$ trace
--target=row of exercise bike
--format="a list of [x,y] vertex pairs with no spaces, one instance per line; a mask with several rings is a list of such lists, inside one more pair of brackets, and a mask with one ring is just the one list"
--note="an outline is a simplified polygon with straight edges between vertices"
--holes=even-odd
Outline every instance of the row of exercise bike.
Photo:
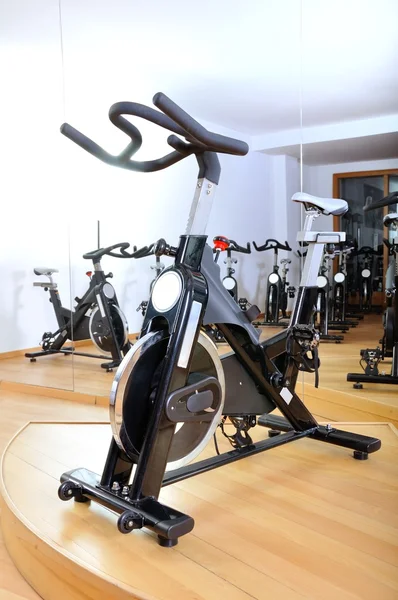
[[[102,367],[110,372],[118,366],[130,348],[128,322],[119,305],[115,290],[109,281],[113,277],[112,273],[105,274],[101,262],[104,256],[124,259],[146,257],[155,254],[155,264],[151,265],[156,274],[150,285],[149,295],[156,280],[165,268],[153,244],[140,249],[130,249],[130,243],[121,243],[84,254],[83,258],[93,262],[93,270],[85,272],[89,279],[88,289],[81,298],[76,297],[74,310],[70,310],[62,305],[57,284],[52,277],[57,270],[53,268],[34,268],[34,274],[47,277],[48,281],[34,282],[34,286],[38,286],[49,292],[58,327],[55,332],[46,331],[41,337],[41,351],[25,353],[33,363],[38,357],[60,353],[80,355],[103,360]],[[343,333],[356,326],[363,313],[372,310],[372,257],[381,253],[368,247],[357,249],[354,240],[329,245],[325,248],[317,280],[318,293],[312,322],[319,332],[320,339],[340,343],[344,338]],[[258,313],[247,299],[239,296],[238,281],[234,276],[237,260],[232,253],[251,254],[251,245],[241,246],[235,241],[222,236],[213,238],[213,256],[217,264],[222,251],[226,253],[226,273],[221,283],[251,319],[255,327],[264,326],[288,326],[288,303],[295,298],[296,288],[288,282],[289,266],[292,261],[288,258],[279,259],[279,251],[292,252],[287,241],[283,244],[274,239],[267,239],[263,245],[252,244],[257,252],[273,251],[273,268],[267,279],[264,316],[263,321],[257,321]],[[361,285],[359,291],[359,312],[353,313],[348,310],[349,299],[353,291],[349,289],[348,260],[354,256],[363,257],[363,263],[359,263]],[[100,354],[80,352],[65,343],[92,339]],[[225,338],[214,325],[206,329],[216,343],[225,343]],[[144,317],[149,301],[144,299],[137,308]],[[337,258],[338,268],[332,279],[330,275],[332,263]],[[302,261],[307,253],[302,247],[294,254]],[[387,295],[390,301],[394,294],[393,285],[387,285]],[[389,244],[391,256],[395,257],[394,244]]]
[[[298,234],[298,243],[307,244],[307,252],[288,327],[261,342],[259,329],[253,326],[248,311],[243,311],[221,282],[219,268],[205,233],[221,170],[218,153],[243,156],[250,150],[246,143],[207,130],[165,95],[160,93],[152,99],[157,109],[131,102],[113,104],[109,113],[110,121],[128,137],[128,143],[119,155],[113,156],[67,123],[60,130],[65,136],[95,157],[110,165],[142,173],[151,173],[194,156],[199,168],[187,229],[174,247],[163,239],[156,242],[153,249],[155,256],[165,255],[174,258],[173,264],[162,270],[152,287],[139,338],[127,352],[117,370],[110,395],[111,441],[102,473],[98,474],[82,467],[63,473],[58,493],[60,499],[99,503],[118,515],[118,530],[123,533],[144,528],[156,534],[161,546],[172,547],[195,526],[191,516],[164,504],[159,498],[162,487],[303,438],[351,449],[356,459],[363,460],[382,446],[379,439],[337,429],[332,424],[320,425],[299,397],[296,384],[299,371],[317,372],[319,335],[313,324],[313,311],[318,293],[317,278],[325,249],[345,240],[345,233],[312,231],[313,222],[321,214],[342,215],[349,209],[345,200],[319,198],[300,192],[291,198],[303,206],[306,216],[303,231]],[[142,143],[141,133],[130,117],[143,118],[172,133],[167,140],[171,148],[169,154],[153,160],[140,161],[134,158]],[[231,450],[190,464],[216,434],[225,431],[227,421]],[[229,344],[231,351],[220,358],[215,345],[203,329],[214,324]],[[254,443],[250,432],[257,424],[269,428],[270,437]],[[104,288],[109,282],[102,276],[100,283]],[[119,246],[120,254],[128,254],[128,249]],[[270,414],[278,408],[280,415]]]

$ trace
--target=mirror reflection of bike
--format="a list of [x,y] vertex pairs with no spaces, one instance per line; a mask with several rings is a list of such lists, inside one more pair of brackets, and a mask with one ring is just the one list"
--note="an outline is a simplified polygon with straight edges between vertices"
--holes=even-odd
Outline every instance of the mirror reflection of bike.
[[334,257],[334,244],[331,248],[325,245],[325,250],[323,256],[317,279],[317,295],[314,315],[313,319],[314,325],[319,332],[321,341],[331,341],[337,344],[344,340],[344,336],[339,333],[329,333],[333,330],[344,332],[348,329],[344,326],[330,324],[331,291],[332,287],[330,283],[329,274],[331,267],[331,262]]
[[295,288],[288,283],[287,276],[289,269],[288,265],[291,264],[291,260],[286,258],[280,261],[282,267],[281,271],[282,277],[279,272],[280,266],[278,263],[278,256],[279,250],[291,252],[291,248],[286,240],[284,245],[274,239],[267,239],[263,245],[259,246],[253,241],[254,248],[259,252],[273,250],[273,271],[268,275],[267,282],[264,321],[255,323],[256,326],[274,326],[276,325],[287,326],[287,323],[282,324],[279,320],[288,318],[287,311],[289,298],[294,298],[295,292]]
[[215,262],[217,263],[221,252],[226,252],[227,256],[226,260],[224,262],[227,267],[227,275],[221,280],[224,286],[234,299],[237,302],[239,302],[238,283],[235,277],[234,278],[235,270],[232,265],[238,263],[237,259],[232,256],[232,252],[237,252],[247,254],[251,253],[250,243],[247,243],[246,247],[238,245],[236,241],[222,236],[217,236],[213,238],[213,251],[215,255]]
[[[364,373],[347,373],[347,381],[353,382],[354,389],[363,389],[363,383],[380,383],[392,385],[398,384],[398,296],[397,292],[398,278],[397,258],[398,254],[398,238],[394,237],[393,241],[385,240],[385,244],[388,249],[390,258],[389,267],[386,274],[385,286],[387,301],[387,308],[383,316],[384,335],[382,341],[382,347],[362,349],[360,353],[360,364]],[[388,206],[396,206],[398,202],[398,192],[394,192],[384,198],[366,207],[363,211],[371,211]],[[384,216],[383,223],[386,228],[398,228],[398,212],[393,212]],[[379,366],[386,357],[392,358],[390,373],[379,372]],[[373,250],[371,254],[367,247],[364,253],[373,256],[380,253]],[[365,274],[365,279],[369,279],[366,272],[371,270],[369,266],[364,266]]]
[[334,259],[338,258],[338,269],[333,278],[333,285],[331,303],[331,316],[330,325],[344,326],[348,328],[352,327],[356,327],[361,315],[349,315],[353,318],[348,319],[347,309],[348,301],[348,295],[347,280],[348,276],[347,263],[349,256],[355,251],[356,245],[354,240],[350,239],[345,242],[341,242],[335,246],[334,253]]
[[88,289],[81,298],[75,297],[76,305],[73,311],[64,307],[61,301],[57,284],[53,279],[52,275],[58,271],[52,268],[35,268],[34,273],[39,276],[44,276],[48,278],[48,282],[34,282],[34,286],[41,287],[50,294],[50,301],[53,307],[59,328],[54,332],[44,332],[41,342],[42,351],[25,353],[32,363],[39,357],[57,354],[71,354],[109,361],[109,355],[101,355],[77,351],[72,347],[64,347],[67,341],[75,342],[91,339],[95,346],[102,352],[106,352],[111,355],[112,361],[102,363],[101,367],[109,371],[118,366],[130,348],[127,320],[119,306],[115,290],[108,280],[113,277],[112,273],[105,274],[100,263],[104,256],[110,256],[116,258],[131,258],[131,254],[127,253],[130,243],[120,243],[84,254],[82,258],[93,261],[93,271],[88,271],[89,283]]
[[[155,275],[150,284],[149,289],[149,295],[151,294],[153,286],[157,278],[158,278],[165,267],[163,263],[162,264],[160,260],[160,256],[155,256],[155,264],[150,265],[151,270],[155,270]],[[144,317],[148,304],[148,300],[143,300],[137,308],[135,312],[140,312]],[[139,257],[149,256],[149,255],[153,254],[153,247],[148,249],[148,254],[143,254]]]
[[374,258],[382,254],[382,248],[376,250],[368,246],[364,246],[355,252],[355,254],[358,258],[358,274],[359,296],[359,308],[361,312],[370,312],[372,309],[372,299],[374,288],[374,283],[376,264]]

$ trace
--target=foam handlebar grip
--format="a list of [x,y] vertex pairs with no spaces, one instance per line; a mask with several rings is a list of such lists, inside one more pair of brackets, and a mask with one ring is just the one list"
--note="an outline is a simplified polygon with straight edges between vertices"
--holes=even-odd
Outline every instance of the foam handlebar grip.
[[362,211],[366,212],[374,210],[398,203],[398,191],[394,192],[393,192],[387,196],[382,199],[364,207]]
[[60,130],[62,134],[85,150],[94,156],[102,160],[108,160],[111,156],[102,148],[92,140],[83,134],[68,123],[64,123],[61,127]]
[[291,251],[291,247],[289,245],[287,241],[285,241],[285,245],[282,244],[275,239],[267,239],[264,245],[260,246],[256,246],[258,245],[253,241],[253,245],[256,250],[262,252],[260,251],[264,251],[274,249],[278,249],[287,251]]
[[169,117],[185,131],[189,140],[204,145],[208,150],[212,151],[236,155],[246,155],[249,150],[247,143],[233,138],[210,132],[188,114],[163,93],[159,92],[153,98],[153,104]]

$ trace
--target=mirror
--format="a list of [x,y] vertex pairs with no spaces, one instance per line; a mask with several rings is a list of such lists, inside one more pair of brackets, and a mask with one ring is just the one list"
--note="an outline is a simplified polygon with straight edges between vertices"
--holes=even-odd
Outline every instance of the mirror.
[[[396,14],[396,6],[387,0],[380,7],[365,1],[359,11],[354,4],[339,2],[328,5],[307,0],[302,1],[302,130],[303,188],[305,192],[321,198],[342,198],[348,203],[348,210],[341,216],[324,214],[316,220],[316,231],[342,232],[347,241],[328,246],[318,280],[319,291],[327,279],[318,296],[317,325],[322,333],[320,347],[321,368],[319,390],[312,390],[307,404],[314,412],[332,420],[346,420],[349,414],[355,420],[384,420],[387,406],[393,411],[394,387],[369,379],[357,385],[355,378],[347,379],[348,373],[374,375],[391,372],[391,357],[386,354],[382,316],[389,301],[386,295],[386,275],[389,259],[385,239],[390,240],[391,230],[383,226],[383,217],[391,207],[367,211],[369,207],[396,189],[398,158],[397,118],[388,116],[397,112],[390,93],[384,93],[390,87],[393,56],[390,43],[394,38],[394,26],[383,17],[391,11]],[[368,43],[368,31],[383,28],[383,35],[376,48]],[[310,383],[310,376],[305,375],[306,384]]]
[[2,292],[0,299],[1,330],[0,349],[0,377],[2,388],[34,393],[37,386],[51,388],[55,397],[57,389],[72,391],[73,387],[73,373],[71,360],[63,356],[37,356],[46,346],[59,327],[49,296],[58,292],[66,302],[70,294],[69,232],[70,200],[63,192],[64,175],[59,125],[63,115],[62,80],[59,45],[59,18],[56,10],[42,11],[34,3],[16,3],[2,11],[1,23],[2,37],[2,91],[0,99],[1,137],[0,159],[3,166],[1,178],[3,211],[0,241]]

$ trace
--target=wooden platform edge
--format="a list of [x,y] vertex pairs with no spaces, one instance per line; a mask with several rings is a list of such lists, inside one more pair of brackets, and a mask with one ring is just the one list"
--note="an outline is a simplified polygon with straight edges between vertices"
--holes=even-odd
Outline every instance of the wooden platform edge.
[[[39,530],[17,507],[7,490],[4,474],[4,463],[8,452],[12,453],[12,445],[24,430],[31,425],[40,424],[70,424],[75,426],[82,424],[105,424],[91,421],[54,421],[33,420],[28,422],[18,430],[8,443],[0,459],[0,492],[1,526],[6,548],[19,572],[44,600],[59,600],[59,598],[72,598],[76,600],[102,600],[107,597],[116,600],[155,600],[157,599],[122,582],[86,563],[66,550]],[[397,436],[398,430],[389,423],[369,423],[339,422],[339,426],[360,426],[385,425]]]
[[[72,555],[44,535],[21,513],[12,500],[7,491],[3,475],[3,466],[6,455],[16,438],[31,424],[64,423],[63,421],[30,421],[20,428],[8,443],[2,455],[0,463],[0,490],[1,528],[6,548],[14,564],[23,577],[44,600],[59,600],[59,598],[73,598],[77,600],[102,600],[107,597],[116,600],[155,600],[157,599],[121,582],[85,563],[77,557]],[[84,422],[71,422],[71,424],[84,424]]]
[[59,388],[49,387],[6,380],[0,380],[0,390],[18,392],[29,395],[35,395],[66,400],[88,404],[103,406],[108,404],[109,400],[108,396],[100,396],[69,390]]
[[398,401],[395,406],[393,403],[394,397],[393,390],[391,390],[391,404],[382,403],[359,394],[327,388],[316,388],[310,383],[304,382],[304,402],[307,397],[310,397],[314,403],[311,408],[315,413],[318,410],[318,414],[322,414],[321,410],[315,409],[316,403],[327,402],[334,405],[352,409],[361,413],[365,413],[379,417],[382,421],[398,423]]

